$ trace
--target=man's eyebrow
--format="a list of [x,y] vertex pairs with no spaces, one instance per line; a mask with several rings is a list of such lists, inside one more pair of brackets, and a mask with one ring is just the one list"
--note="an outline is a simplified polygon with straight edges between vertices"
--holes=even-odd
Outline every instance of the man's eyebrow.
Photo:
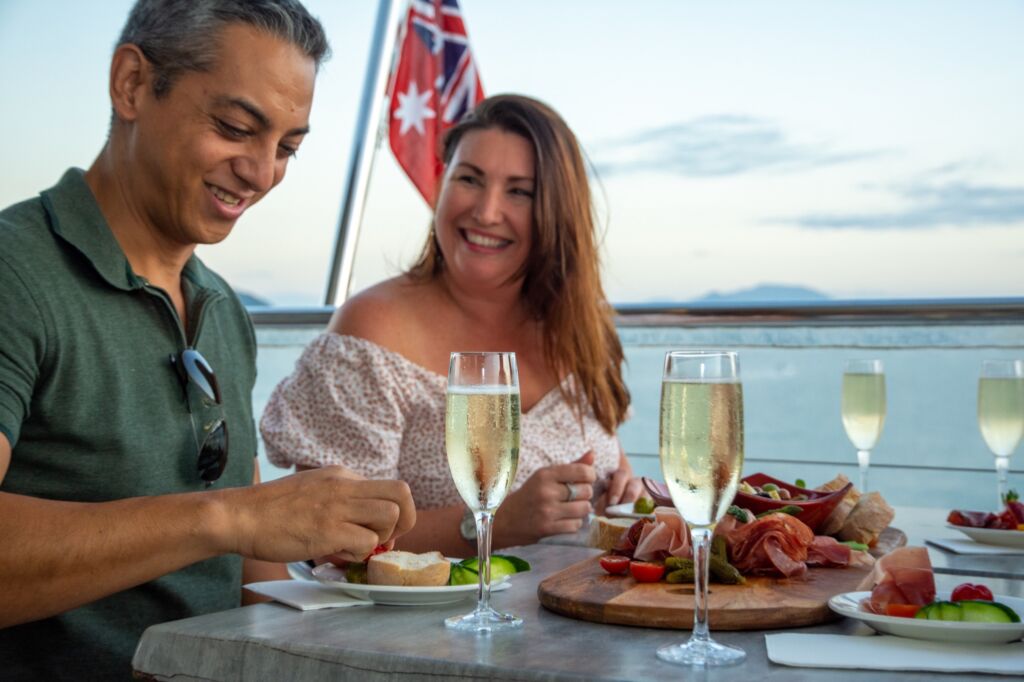
[[[271,127],[271,122],[268,116],[255,104],[243,98],[229,97],[218,97],[215,101],[218,106],[225,107],[234,107],[241,108],[256,120],[260,127],[267,128]],[[308,125],[287,131],[286,136],[300,135],[304,135],[308,133],[310,129]]]

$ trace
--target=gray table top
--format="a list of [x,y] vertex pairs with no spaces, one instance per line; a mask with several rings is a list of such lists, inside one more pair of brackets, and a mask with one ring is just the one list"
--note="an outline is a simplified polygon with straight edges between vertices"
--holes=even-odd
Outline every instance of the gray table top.
[[[747,662],[735,667],[707,670],[681,668],[659,661],[653,652],[661,645],[685,641],[690,632],[597,624],[571,619],[546,611],[537,600],[537,586],[544,577],[595,554],[596,550],[571,545],[539,544],[508,550],[531,561],[534,570],[514,577],[511,589],[492,595],[494,606],[521,615],[525,622],[523,630],[480,637],[448,631],[442,619],[471,610],[472,601],[429,607],[372,606],[302,612],[280,604],[261,604],[153,626],[142,637],[133,664],[140,677],[164,680],[408,680],[427,679],[492,680],[652,680],[685,678],[745,682],[757,680],[828,680],[836,671],[777,666],[767,659],[764,632],[713,632],[715,639],[744,648]],[[842,671],[843,679],[934,680],[934,673]],[[988,579],[987,583],[997,593],[1024,597],[1024,580]],[[844,633],[852,626],[847,621],[799,629],[808,633]],[[949,589],[962,580],[958,575],[938,574],[936,579],[939,589]]]

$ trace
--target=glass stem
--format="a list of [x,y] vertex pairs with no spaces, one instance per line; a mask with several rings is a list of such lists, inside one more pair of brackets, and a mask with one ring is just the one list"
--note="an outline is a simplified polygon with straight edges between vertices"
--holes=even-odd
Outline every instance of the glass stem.
[[860,475],[860,491],[865,494],[868,490],[868,473],[870,462],[870,450],[858,450],[857,456],[858,460]]
[[491,534],[493,522],[493,513],[485,511],[480,511],[475,513],[478,547],[478,597],[477,612],[490,610],[490,576]]
[[691,536],[694,558],[694,578],[695,598],[694,623],[690,641],[708,642],[710,639],[708,621],[708,590],[710,547],[712,534],[712,528],[691,528]]
[[995,466],[997,477],[997,491],[999,498],[996,509],[1002,508],[1004,504],[1003,500],[1008,488],[1009,456],[997,456],[995,458]]

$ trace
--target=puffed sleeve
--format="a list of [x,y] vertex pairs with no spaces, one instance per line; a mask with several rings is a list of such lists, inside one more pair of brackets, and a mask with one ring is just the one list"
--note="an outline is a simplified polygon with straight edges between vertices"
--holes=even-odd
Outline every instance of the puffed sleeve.
[[382,348],[362,339],[326,333],[318,337],[305,349],[292,374],[280,383],[273,391],[261,420],[260,427],[268,458],[275,465],[285,467],[295,464],[310,466],[343,465],[368,478],[398,478],[398,464],[408,401],[402,389],[408,385]]

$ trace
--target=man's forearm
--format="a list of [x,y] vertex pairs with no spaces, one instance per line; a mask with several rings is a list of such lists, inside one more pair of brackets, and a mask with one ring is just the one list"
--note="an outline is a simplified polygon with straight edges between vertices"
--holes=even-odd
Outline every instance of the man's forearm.
[[214,494],[198,493],[135,498],[103,503],[60,502],[0,492],[0,536],[3,548],[0,557],[0,628],[44,618],[90,602],[227,551],[221,534],[224,513]]

